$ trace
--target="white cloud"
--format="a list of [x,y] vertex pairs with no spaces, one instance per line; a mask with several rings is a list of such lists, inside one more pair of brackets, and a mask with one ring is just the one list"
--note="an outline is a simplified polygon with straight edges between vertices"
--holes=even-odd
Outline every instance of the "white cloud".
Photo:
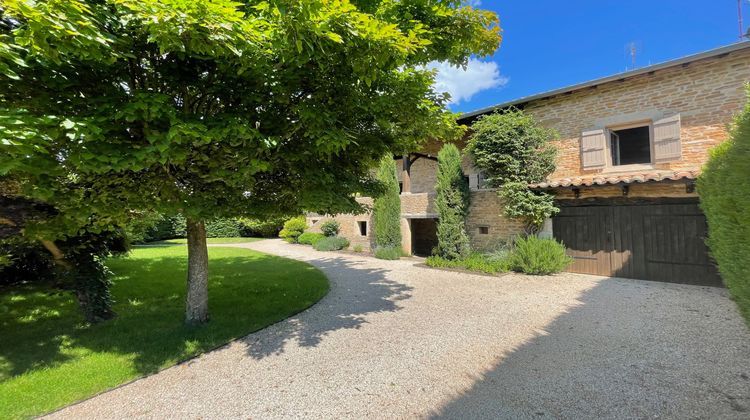
[[427,68],[437,70],[435,81],[435,90],[439,92],[448,92],[451,96],[450,104],[457,104],[463,101],[469,101],[473,95],[481,91],[504,86],[508,83],[509,79],[501,75],[497,63],[493,61],[482,61],[474,59],[470,59],[466,68],[458,67],[453,66],[447,63],[437,62],[433,62],[427,65]]

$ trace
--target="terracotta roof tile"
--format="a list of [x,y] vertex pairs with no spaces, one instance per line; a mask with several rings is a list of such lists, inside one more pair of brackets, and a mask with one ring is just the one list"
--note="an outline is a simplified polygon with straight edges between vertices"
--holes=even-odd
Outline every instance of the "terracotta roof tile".
[[616,175],[609,175],[601,174],[584,177],[561,178],[548,180],[544,182],[532,184],[528,185],[532,188],[542,189],[564,187],[586,187],[602,185],[631,184],[636,183],[655,182],[669,180],[675,181],[682,180],[693,180],[697,178],[699,174],[700,170],[690,170],[686,171],[654,171]]

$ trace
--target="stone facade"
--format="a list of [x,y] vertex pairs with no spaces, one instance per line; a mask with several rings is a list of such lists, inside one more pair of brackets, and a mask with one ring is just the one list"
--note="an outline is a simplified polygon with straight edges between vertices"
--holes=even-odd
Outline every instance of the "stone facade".
[[[327,220],[334,219],[338,221],[340,225],[340,231],[339,235],[347,238],[350,242],[350,250],[358,246],[365,250],[369,251],[373,245],[372,216],[371,210],[361,214],[340,214],[333,216],[309,214],[306,217],[308,227],[308,231],[321,233],[320,226]],[[373,200],[368,197],[357,198],[358,202],[369,208],[372,207]],[[366,235],[361,235],[360,223],[365,223],[365,227]]]
[[517,221],[502,216],[502,201],[495,190],[472,191],[469,215],[466,222],[467,232],[470,236],[472,247],[477,250],[488,251],[495,249],[511,238],[523,232],[525,226]]
[[581,160],[581,134],[585,131],[620,124],[653,120],[662,116],[680,113],[681,127],[680,131],[682,154],[680,159],[669,162],[650,165],[652,170],[671,170],[675,171],[699,169],[708,157],[709,150],[727,138],[727,127],[736,113],[740,111],[746,100],[744,86],[750,79],[750,49],[743,49],[726,55],[705,59],[636,76],[625,80],[611,82],[553,97],[537,100],[524,106],[524,110],[530,113],[543,125],[556,130],[561,138],[555,143],[558,150],[557,168],[550,178],[562,178],[595,175],[601,173],[614,173],[613,168],[583,170]]
[[[558,150],[557,167],[549,179],[597,176],[601,174],[609,177],[631,171],[698,171],[707,159],[711,148],[725,140],[728,135],[727,127],[746,101],[744,84],[750,81],[750,49],[746,48],[730,53],[703,59],[585,88],[519,105],[543,125],[556,130],[560,137],[554,144]],[[676,114],[680,115],[681,157],[668,162],[624,167],[609,167],[583,170],[581,160],[581,134],[585,131],[619,125],[652,121]],[[496,191],[478,188],[476,170],[467,156],[463,163],[464,172],[469,176],[472,189],[470,212],[467,221],[467,229],[474,249],[490,250],[523,231],[524,225],[502,216],[502,202]],[[411,165],[408,182],[404,182],[403,161],[396,160],[400,180],[406,187],[401,196],[403,248],[408,253],[412,249],[411,219],[438,218],[435,206],[435,188],[437,163],[434,159],[442,145],[438,142],[427,142],[421,153],[425,155]],[[594,198],[639,197],[698,197],[692,187],[692,179],[681,182],[672,181],[629,184],[626,189],[619,185],[572,188],[559,188],[552,190],[559,200]],[[335,217],[341,224],[341,234],[367,250],[373,245],[371,212],[360,215],[339,215]],[[367,236],[361,236],[358,222],[367,222]],[[544,233],[551,236],[551,223],[546,223]],[[315,219],[320,223],[324,218],[307,217],[310,225]],[[364,198],[360,201],[371,206],[372,199]],[[316,230],[317,222],[311,229]]]

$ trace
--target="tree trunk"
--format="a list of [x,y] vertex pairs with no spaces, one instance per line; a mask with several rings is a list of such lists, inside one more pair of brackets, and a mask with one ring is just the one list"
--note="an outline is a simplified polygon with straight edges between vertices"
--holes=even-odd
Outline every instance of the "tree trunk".
[[205,225],[203,221],[187,218],[188,273],[187,282],[186,313],[186,323],[190,325],[195,325],[204,323],[208,321],[208,253],[207,249]]

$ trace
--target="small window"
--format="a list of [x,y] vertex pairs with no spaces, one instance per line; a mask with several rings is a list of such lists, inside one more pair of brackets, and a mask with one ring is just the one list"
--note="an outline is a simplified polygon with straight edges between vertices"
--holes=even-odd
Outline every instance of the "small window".
[[463,176],[466,185],[470,185],[470,176],[468,175],[464,175],[464,178]]
[[489,227],[487,226],[480,226],[479,229],[479,234],[483,234],[484,235],[489,234]]
[[358,223],[359,231],[360,235],[363,236],[367,236],[367,222],[365,221],[360,221],[356,223]]
[[637,127],[610,131],[612,163],[613,166],[651,163],[651,153],[650,130],[649,126]]
[[403,182],[399,182],[399,193],[402,194],[403,192]]
[[317,219],[312,219],[311,222],[312,225],[316,225],[314,224],[318,223],[319,220]]

